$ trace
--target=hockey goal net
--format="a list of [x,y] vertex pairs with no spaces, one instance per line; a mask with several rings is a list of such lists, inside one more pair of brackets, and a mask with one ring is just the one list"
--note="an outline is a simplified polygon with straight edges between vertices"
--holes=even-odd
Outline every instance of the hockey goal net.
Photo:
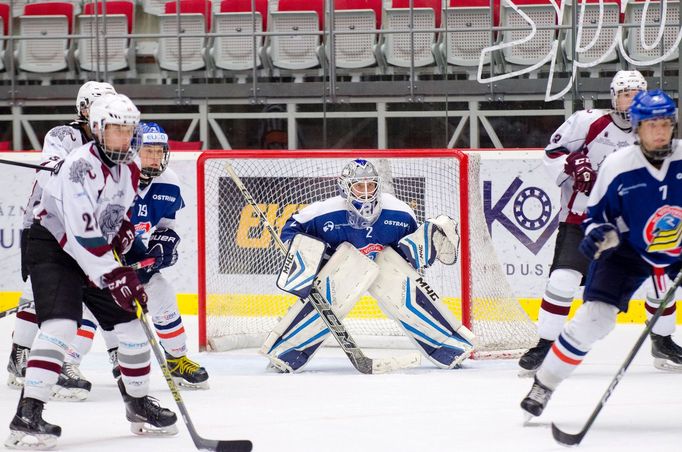
[[[382,190],[396,196],[414,209],[419,223],[445,213],[460,222],[460,257],[456,265],[446,266],[438,262],[425,271],[425,276],[451,310],[477,335],[477,357],[511,357],[534,345],[537,340],[535,327],[514,297],[499,263],[485,221],[480,196],[479,157],[454,150],[373,150],[369,151],[235,151],[203,153],[198,160],[199,331],[201,348],[222,351],[237,348],[260,347],[267,334],[295,301],[294,297],[279,290],[274,283],[283,258],[271,237],[228,174],[226,167],[230,164],[278,232],[295,211],[309,204],[338,194],[337,179],[343,166],[352,158],[364,158],[374,162],[382,178]],[[409,344],[393,320],[386,318],[373,298],[365,294],[343,322],[361,346],[400,348]]]

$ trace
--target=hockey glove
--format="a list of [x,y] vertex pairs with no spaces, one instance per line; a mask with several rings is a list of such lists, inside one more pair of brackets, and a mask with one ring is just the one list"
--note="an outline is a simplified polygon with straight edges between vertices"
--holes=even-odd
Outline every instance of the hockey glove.
[[611,224],[607,223],[595,227],[589,231],[579,245],[579,250],[590,260],[599,258],[604,253],[608,251],[612,251],[618,246],[620,241],[617,229]]
[[133,224],[128,220],[124,219],[119,230],[112,240],[111,244],[112,248],[116,251],[119,256],[122,256],[128,252],[132,246],[135,239],[135,228]]
[[573,188],[578,191],[589,195],[594,185],[596,178],[596,173],[593,169],[589,158],[584,152],[573,152],[568,155],[563,171],[574,179]]
[[174,230],[162,228],[154,231],[150,237],[147,250],[146,257],[152,257],[156,259],[156,263],[149,268],[152,270],[159,270],[173,265],[177,262],[178,256],[177,247],[181,239]]
[[102,276],[102,280],[109,290],[115,302],[123,309],[130,312],[135,312],[135,307],[134,300],[137,300],[144,312],[147,312],[147,295],[142,284],[140,282],[135,271],[129,267],[118,267],[110,272]]

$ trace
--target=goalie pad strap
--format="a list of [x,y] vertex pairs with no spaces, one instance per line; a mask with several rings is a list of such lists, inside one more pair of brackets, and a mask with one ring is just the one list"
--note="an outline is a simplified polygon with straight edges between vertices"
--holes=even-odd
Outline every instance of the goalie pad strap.
[[[312,304],[303,300],[298,300],[268,335],[260,353],[267,355],[276,367],[291,372],[299,370],[306,364],[329,334],[329,331]],[[337,317],[343,319],[375,279],[379,271],[378,266],[349,243],[343,242],[320,271],[314,281],[314,287],[331,305]]]
[[392,248],[386,248],[377,257],[376,261],[381,271],[369,289],[370,294],[377,298],[380,308],[390,317],[397,321],[407,336],[424,355],[440,368],[452,368],[468,357],[473,350],[474,336],[448,309],[444,304],[435,290]]

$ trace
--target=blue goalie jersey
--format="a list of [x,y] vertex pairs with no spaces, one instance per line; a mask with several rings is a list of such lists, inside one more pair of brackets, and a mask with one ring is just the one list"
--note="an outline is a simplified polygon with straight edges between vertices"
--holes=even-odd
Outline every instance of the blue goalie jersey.
[[646,261],[655,266],[661,267],[669,265],[679,260],[682,250],[682,143],[676,140],[673,143],[674,153],[662,163],[661,169],[657,169],[647,161],[638,144],[623,148],[607,157],[601,169],[588,203],[588,217],[585,224],[587,233],[598,224],[609,223],[617,226],[622,240],[627,240],[632,246]]
[[[168,167],[162,174],[152,179],[151,183],[143,189],[139,191],[132,208],[132,216],[131,221],[135,226],[137,237],[147,236],[150,230],[159,225],[171,228],[176,216],[176,212],[185,206],[185,204],[182,198],[177,175]],[[164,220],[169,220],[167,224],[162,224]]]
[[369,227],[362,229],[356,229],[348,224],[346,200],[340,196],[335,197],[309,205],[293,215],[286,223],[282,230],[281,237],[284,242],[292,239],[296,234],[301,233],[316,237],[328,244],[328,253],[332,254],[341,243],[348,242],[371,259],[375,258],[378,252],[389,246],[395,247],[400,239],[416,230],[417,224],[414,212],[408,205],[389,194],[381,193],[382,210],[376,221]]

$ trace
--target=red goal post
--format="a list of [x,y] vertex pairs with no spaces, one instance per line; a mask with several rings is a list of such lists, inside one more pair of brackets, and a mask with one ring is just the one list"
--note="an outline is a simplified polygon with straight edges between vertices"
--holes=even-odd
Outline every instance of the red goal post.
[[[441,214],[447,214],[458,221],[461,238],[459,261],[451,267],[438,263],[425,271],[425,276],[446,304],[479,338],[477,357],[505,357],[518,355],[519,351],[534,345],[537,338],[535,328],[514,297],[497,258],[485,221],[482,207],[478,155],[451,149],[411,149],[404,150],[211,151],[202,153],[197,162],[199,341],[201,349],[223,350],[248,347],[259,347],[266,335],[295,300],[293,296],[281,292],[275,286],[276,275],[282,260],[273,241],[235,185],[225,168],[227,164],[233,167],[253,197],[278,231],[294,211],[306,205],[338,194],[336,180],[343,166],[352,158],[365,158],[376,164],[382,178],[382,189],[413,206],[419,223]],[[350,332],[359,339],[359,345],[402,348],[406,341],[393,321],[385,317],[371,297],[364,295],[344,321]]]

